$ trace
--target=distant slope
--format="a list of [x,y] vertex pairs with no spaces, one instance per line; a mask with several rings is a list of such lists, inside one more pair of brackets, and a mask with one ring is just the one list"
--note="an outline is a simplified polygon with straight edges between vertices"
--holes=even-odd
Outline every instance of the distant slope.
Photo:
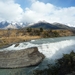
[[30,26],[27,27],[34,28],[38,28],[51,29],[74,29],[74,27],[70,27],[66,25],[59,23],[53,23],[43,22],[39,22],[34,24]]
[[34,24],[28,27],[33,28],[38,28],[51,29],[61,29],[59,27],[55,26],[50,23],[44,22],[39,22]]
[[56,23],[51,24],[58,27],[61,29],[70,29],[72,27],[67,26],[67,25],[55,22]]

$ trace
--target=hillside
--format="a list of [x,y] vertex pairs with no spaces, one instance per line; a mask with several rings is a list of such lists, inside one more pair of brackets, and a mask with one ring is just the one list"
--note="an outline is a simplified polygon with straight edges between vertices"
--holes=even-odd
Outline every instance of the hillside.
[[39,22],[34,24],[28,27],[33,28],[37,28],[50,29],[61,29],[59,27],[55,26],[50,23],[44,22]]
[[67,29],[74,30],[75,28],[74,27],[70,27],[64,24],[58,23],[57,22],[53,23],[44,22],[40,21],[42,22],[35,23],[30,26],[27,27],[32,28],[37,28],[50,29]]

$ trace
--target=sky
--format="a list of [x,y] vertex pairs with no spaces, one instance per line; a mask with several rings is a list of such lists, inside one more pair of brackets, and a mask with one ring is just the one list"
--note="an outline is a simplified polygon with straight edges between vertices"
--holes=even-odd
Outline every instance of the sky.
[[0,21],[16,22],[22,22],[26,23],[26,22],[30,23],[34,23],[40,21],[45,21],[50,23],[57,22],[69,25],[70,26],[75,26],[75,0],[0,0]]

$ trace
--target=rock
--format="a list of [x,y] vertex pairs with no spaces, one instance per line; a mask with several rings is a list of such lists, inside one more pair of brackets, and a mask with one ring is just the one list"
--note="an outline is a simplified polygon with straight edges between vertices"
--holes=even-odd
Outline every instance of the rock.
[[25,67],[30,66],[37,65],[41,62],[43,61],[44,57],[44,55],[38,51],[37,47],[34,47],[30,48],[21,50],[17,50],[5,51],[0,51],[0,68],[12,68]]
[[20,46],[19,45],[19,43],[16,43],[14,47]]

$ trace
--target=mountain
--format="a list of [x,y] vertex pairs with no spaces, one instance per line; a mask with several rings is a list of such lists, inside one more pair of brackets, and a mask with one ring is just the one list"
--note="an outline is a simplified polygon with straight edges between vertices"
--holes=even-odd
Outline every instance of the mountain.
[[41,21],[37,23],[35,23],[32,25],[28,27],[34,28],[38,28],[51,29],[59,29],[59,27],[55,26],[50,23],[46,22],[41,22]]
[[27,23],[22,23],[12,22],[10,23],[6,21],[2,21],[1,23],[0,21],[0,29],[17,29],[25,27],[25,26],[29,24]]
[[2,21],[1,23],[0,21],[0,28],[3,28],[8,26],[10,24],[6,21]]
[[41,21],[36,23],[35,23],[27,27],[33,28],[37,28],[50,29],[75,29],[74,27],[70,27],[64,24],[59,23],[55,22],[56,23],[50,23]]
[[75,27],[70,27],[64,24],[58,23],[57,22],[53,23],[49,23],[45,21],[40,21],[36,23],[23,23],[15,22],[11,22],[11,23],[6,21],[2,21],[1,23],[0,21],[0,29],[17,29],[29,27],[32,28],[37,28],[50,29],[69,29],[74,30],[75,33]]
[[67,25],[55,22],[51,24],[58,27],[61,29],[70,29],[72,27],[67,26]]

